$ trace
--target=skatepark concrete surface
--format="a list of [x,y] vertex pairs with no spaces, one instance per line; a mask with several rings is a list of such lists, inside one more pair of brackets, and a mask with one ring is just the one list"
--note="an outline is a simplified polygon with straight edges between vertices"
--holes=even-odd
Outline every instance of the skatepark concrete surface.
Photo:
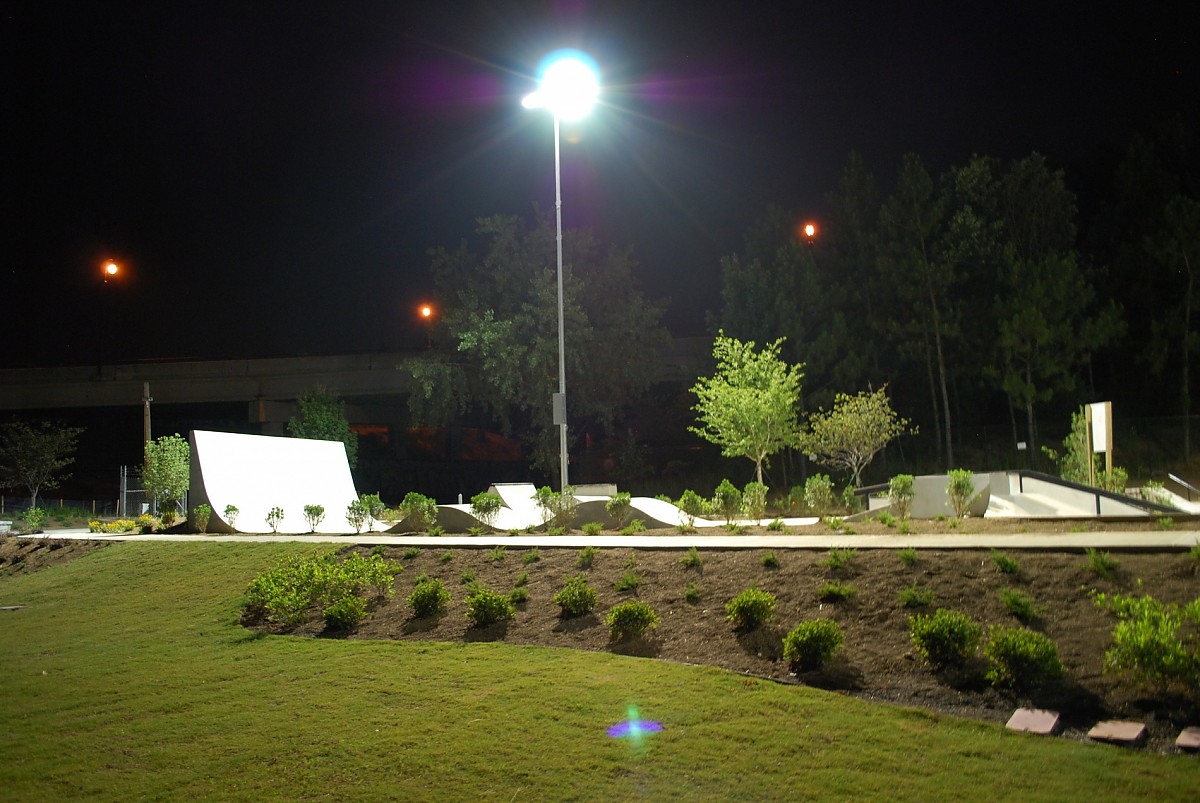
[[1109,551],[1132,551],[1187,550],[1200,543],[1200,529],[1179,530],[1060,533],[909,535],[851,535],[832,533],[801,535],[776,533],[736,535],[729,533],[714,534],[648,535],[509,535],[503,532],[477,536],[463,535],[430,536],[415,534],[401,535],[377,532],[338,535],[324,534],[174,534],[114,535],[90,533],[82,529],[63,529],[19,538],[70,539],[104,541],[170,541],[177,542],[264,543],[306,542],[356,545],[415,546],[429,548],[491,548],[497,545],[516,547],[579,548],[589,545],[599,548],[688,549],[693,546],[703,549],[822,549],[854,547],[860,549],[980,549],[1082,551],[1089,547]]

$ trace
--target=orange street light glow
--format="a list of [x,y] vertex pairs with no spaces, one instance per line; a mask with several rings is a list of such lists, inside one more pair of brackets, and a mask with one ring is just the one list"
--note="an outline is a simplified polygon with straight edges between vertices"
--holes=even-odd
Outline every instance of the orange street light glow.
[[432,307],[428,305],[422,305],[419,310],[420,316],[427,319],[432,316],[433,312]]
[[816,225],[810,222],[805,224],[803,229],[805,237],[811,239],[815,237],[816,231]]
[[119,271],[119,267],[114,261],[108,261],[104,266],[103,270],[104,272],[104,280],[107,281],[111,277],[115,277]]

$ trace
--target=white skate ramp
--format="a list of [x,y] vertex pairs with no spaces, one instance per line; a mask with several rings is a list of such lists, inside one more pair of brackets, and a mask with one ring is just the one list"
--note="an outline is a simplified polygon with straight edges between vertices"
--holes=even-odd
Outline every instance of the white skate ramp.
[[[271,437],[199,430],[191,432],[191,466],[189,502],[192,507],[205,502],[213,510],[207,530],[211,532],[272,532],[266,518],[271,508],[280,507],[284,515],[277,528],[280,533],[303,533],[311,531],[303,513],[306,505],[324,506],[324,519],[315,529],[321,533],[352,533],[356,530],[346,519],[347,506],[358,498],[349,467],[344,446],[342,442],[280,437]],[[228,504],[238,508],[234,526],[230,525],[224,513]]]

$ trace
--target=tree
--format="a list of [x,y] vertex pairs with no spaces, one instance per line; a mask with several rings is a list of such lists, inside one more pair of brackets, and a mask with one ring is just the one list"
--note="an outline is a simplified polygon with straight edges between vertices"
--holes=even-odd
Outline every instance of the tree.
[[38,495],[42,488],[54,488],[70,475],[62,471],[73,462],[78,436],[85,430],[41,420],[32,425],[21,421],[13,421],[0,426],[0,487],[24,487],[30,492],[32,507],[36,507]]
[[142,478],[146,491],[159,507],[172,508],[178,501],[182,500],[190,485],[190,449],[188,441],[177,434],[164,436],[145,444],[145,457]]
[[[559,449],[550,400],[558,385],[558,307],[554,221],[539,216],[531,227],[514,216],[496,216],[478,220],[479,248],[437,249],[431,253],[436,299],[445,313],[436,325],[431,353],[405,363],[415,382],[408,404],[415,423],[440,427],[469,414],[482,417],[524,442],[536,468],[550,472],[558,465]],[[624,415],[652,384],[660,369],[655,358],[669,343],[660,323],[662,308],[643,297],[634,278],[635,262],[629,250],[602,247],[590,233],[578,230],[563,232],[563,305],[569,433],[574,439],[589,430],[614,439]]]
[[852,476],[855,487],[861,487],[861,474],[877,453],[896,437],[909,431],[909,422],[898,415],[891,406],[884,386],[874,391],[865,391],[853,396],[838,393],[831,411],[821,410],[809,416],[808,429],[801,437],[801,446],[815,463],[848,471]]
[[358,444],[357,435],[351,430],[344,411],[344,403],[332,390],[319,386],[302,395],[298,400],[298,414],[289,419],[287,426],[288,434],[293,437],[342,442],[345,446],[347,459],[350,467],[354,468],[357,462]]
[[716,371],[712,377],[700,377],[691,390],[699,399],[692,409],[697,412],[698,427],[689,427],[689,431],[720,447],[724,457],[746,457],[755,463],[756,482],[763,482],[763,464],[770,455],[798,443],[800,428],[797,412],[803,369],[802,365],[789,365],[779,357],[782,339],[769,343],[756,353],[754,341],[744,342],[726,336],[722,330],[714,342],[713,355],[717,362]]

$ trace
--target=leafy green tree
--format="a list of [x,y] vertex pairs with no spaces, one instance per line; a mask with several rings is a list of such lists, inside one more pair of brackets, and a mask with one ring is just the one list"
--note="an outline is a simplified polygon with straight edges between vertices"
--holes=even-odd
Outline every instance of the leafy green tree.
[[717,363],[713,377],[700,377],[691,390],[699,398],[694,408],[699,426],[689,427],[690,431],[721,448],[722,454],[729,457],[745,457],[755,463],[756,482],[763,482],[763,465],[772,454],[798,443],[800,428],[797,412],[803,369],[801,365],[789,365],[779,357],[782,339],[767,344],[757,353],[754,341],[745,342],[726,336],[722,330],[714,341],[713,355]]
[[177,434],[162,436],[145,444],[145,455],[142,478],[147,493],[154,499],[157,507],[173,510],[175,504],[183,499],[190,486],[190,447],[188,441]]
[[319,386],[300,396],[297,401],[298,413],[287,422],[287,432],[292,437],[322,440],[339,441],[344,444],[349,465],[352,469],[357,465],[358,442],[357,434],[352,431],[345,414],[345,404],[334,391]]
[[831,411],[822,410],[809,415],[807,431],[801,436],[801,446],[815,463],[847,471],[851,474],[855,487],[861,487],[861,474],[876,454],[895,438],[909,430],[909,422],[899,416],[892,407],[884,386],[877,390],[861,392],[854,396],[838,393]]
[[0,487],[25,487],[31,496],[31,507],[36,507],[40,490],[54,488],[69,476],[64,470],[73,463],[78,436],[85,430],[44,421],[31,424],[15,420],[0,426]]
[[[466,415],[481,415],[526,444],[535,467],[551,472],[559,462],[557,429],[552,420],[551,397],[558,387],[558,310],[554,222],[539,215],[530,228],[516,217],[499,215],[478,220],[479,249],[433,250],[431,269],[438,299],[445,313],[436,326],[433,351],[404,365],[415,378],[408,405],[416,423],[439,427]],[[657,363],[645,357],[663,351],[668,339],[660,324],[662,308],[643,297],[634,278],[635,261],[628,250],[602,247],[588,231],[564,232],[563,316],[568,397],[567,410],[572,434],[593,428],[615,437],[623,416],[650,386],[656,375]]]

